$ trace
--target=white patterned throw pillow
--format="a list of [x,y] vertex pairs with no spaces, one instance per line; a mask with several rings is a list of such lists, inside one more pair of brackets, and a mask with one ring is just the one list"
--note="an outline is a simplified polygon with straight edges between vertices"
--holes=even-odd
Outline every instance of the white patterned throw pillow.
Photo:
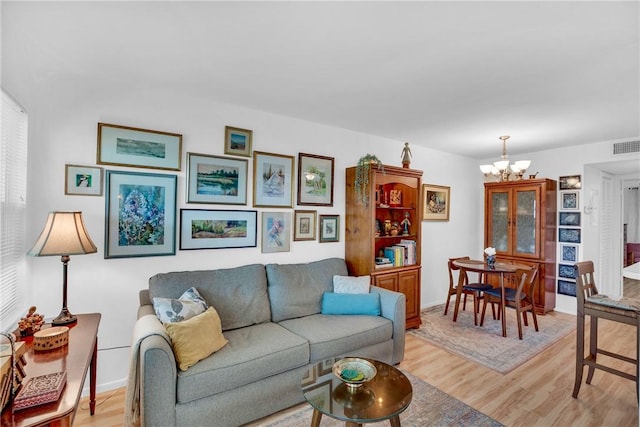
[[343,276],[335,275],[333,277],[334,293],[347,293],[354,294],[365,293],[369,293],[370,281],[370,275],[354,277],[356,276]]
[[153,304],[156,315],[160,319],[162,323],[173,323],[183,321],[191,318],[204,312],[209,306],[199,293],[195,287],[192,287],[187,290],[177,299],[165,298],[157,297],[153,298]]

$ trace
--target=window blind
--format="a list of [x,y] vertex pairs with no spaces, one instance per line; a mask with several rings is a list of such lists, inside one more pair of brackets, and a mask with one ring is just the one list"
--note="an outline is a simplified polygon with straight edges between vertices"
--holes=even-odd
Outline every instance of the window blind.
[[25,264],[26,250],[25,245],[27,176],[28,114],[2,89],[1,100],[1,117],[2,121],[0,151],[0,330],[12,330],[26,306],[26,293]]

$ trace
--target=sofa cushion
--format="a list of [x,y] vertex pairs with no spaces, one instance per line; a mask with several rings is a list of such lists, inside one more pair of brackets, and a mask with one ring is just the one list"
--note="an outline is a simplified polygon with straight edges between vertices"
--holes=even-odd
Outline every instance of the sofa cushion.
[[330,315],[361,315],[380,316],[380,297],[378,293],[357,294],[337,293],[327,292],[323,294],[321,314]]
[[305,339],[274,323],[265,323],[224,332],[229,343],[215,354],[202,360],[185,372],[178,372],[177,397],[178,402],[184,403],[240,387],[247,384],[305,365],[309,364],[309,345]]
[[271,315],[274,322],[320,313],[322,294],[333,290],[333,275],[347,275],[347,269],[345,261],[339,258],[330,258],[314,262],[282,265],[278,264],[270,264],[266,266],[269,298],[271,305]]
[[220,318],[213,307],[209,307],[204,313],[183,321],[175,323],[166,323],[165,327],[171,339],[174,352],[179,368],[183,371],[185,371],[198,362],[214,353],[226,345],[227,341],[222,333]]
[[161,273],[149,278],[149,294],[152,299],[157,297],[168,298],[178,298],[184,291],[193,286],[197,288],[201,296],[206,300],[209,305],[214,307],[220,316],[223,331],[270,321],[271,316],[265,270],[264,266],[260,264],[253,264],[234,268],[210,270]]
[[206,301],[201,297],[196,288],[192,287],[187,290],[177,299],[165,298],[157,297],[153,299],[153,305],[156,315],[163,323],[172,322],[178,322],[189,319],[204,312],[208,307]]
[[348,315],[338,316],[317,314],[315,315],[282,321],[278,324],[308,340],[310,344],[310,359],[311,363],[352,352],[365,347],[392,339],[393,331],[393,325],[391,321],[379,316]]
[[370,293],[370,283],[371,279],[369,275],[361,276],[341,276],[337,275],[333,277],[333,291],[336,293],[347,293],[351,294],[360,293]]

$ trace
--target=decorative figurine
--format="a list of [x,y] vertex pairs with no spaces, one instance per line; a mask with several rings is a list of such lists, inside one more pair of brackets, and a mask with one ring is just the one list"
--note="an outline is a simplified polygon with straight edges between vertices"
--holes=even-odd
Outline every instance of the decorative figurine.
[[411,224],[410,219],[409,221],[410,216],[409,212],[405,212],[404,217],[405,215],[405,217],[401,223],[401,224],[403,227],[403,234],[404,236],[409,235],[409,227]]
[[402,164],[403,168],[409,168],[409,167],[411,160],[412,155],[411,151],[409,147],[409,143],[405,141],[405,145],[402,152]]

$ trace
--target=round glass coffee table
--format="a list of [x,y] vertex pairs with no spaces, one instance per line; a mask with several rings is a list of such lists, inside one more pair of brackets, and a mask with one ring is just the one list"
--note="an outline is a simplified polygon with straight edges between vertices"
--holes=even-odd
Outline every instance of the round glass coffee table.
[[373,379],[354,389],[349,387],[332,373],[333,360],[318,363],[314,368],[314,372],[308,373],[302,381],[302,392],[308,403],[314,408],[311,426],[318,427],[323,415],[344,421],[347,427],[355,427],[367,423],[389,420],[392,427],[401,427],[399,416],[409,405],[412,399],[412,386],[409,380],[400,370],[383,362],[372,359],[366,359],[376,367],[377,373]]

